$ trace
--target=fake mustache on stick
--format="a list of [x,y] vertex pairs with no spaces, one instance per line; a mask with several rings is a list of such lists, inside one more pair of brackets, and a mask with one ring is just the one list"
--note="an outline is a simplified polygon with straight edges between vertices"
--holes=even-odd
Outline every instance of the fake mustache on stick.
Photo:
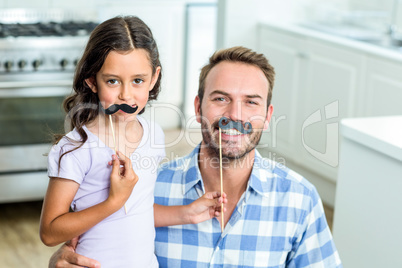
[[219,121],[219,127],[222,129],[231,129],[233,128],[237,130],[243,134],[249,134],[252,130],[252,126],[250,122],[245,122],[244,125],[244,127],[241,121],[233,121],[226,117],[222,117]]
[[108,107],[110,108],[104,109],[105,114],[107,115],[111,115],[115,113],[119,110],[122,110],[123,112],[131,114],[136,112],[138,108],[138,106],[134,107],[131,106],[126,104],[114,104],[110,106]]

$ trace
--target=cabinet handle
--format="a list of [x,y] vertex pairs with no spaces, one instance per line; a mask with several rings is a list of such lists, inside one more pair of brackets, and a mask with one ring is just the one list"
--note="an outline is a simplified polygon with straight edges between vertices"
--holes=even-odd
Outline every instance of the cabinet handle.
[[303,59],[309,59],[309,55],[306,53],[304,52],[300,52],[296,55],[300,58]]

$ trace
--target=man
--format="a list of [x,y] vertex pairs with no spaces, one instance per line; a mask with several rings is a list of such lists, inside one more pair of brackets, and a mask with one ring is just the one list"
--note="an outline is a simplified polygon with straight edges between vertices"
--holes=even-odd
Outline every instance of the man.
[[[155,189],[155,203],[163,205],[181,205],[191,203],[208,191],[220,190],[220,160],[222,165],[223,175],[223,188],[228,198],[224,220],[216,218],[197,224],[193,224],[156,228],[155,251],[161,267],[342,267],[326,221],[321,201],[314,186],[298,174],[272,161],[262,158],[255,148],[261,137],[263,129],[267,129],[274,107],[270,104],[274,79],[274,70],[262,54],[258,54],[244,47],[235,47],[216,52],[201,72],[199,91],[194,103],[197,121],[201,123],[203,140],[199,146],[189,155],[161,166]],[[221,138],[222,150],[222,161],[219,156],[219,121],[223,116],[234,122],[250,122],[252,126],[251,134],[243,134],[234,129],[222,130]],[[59,250],[52,261],[64,262],[69,259],[84,257],[75,255],[66,250]],[[56,259],[63,254],[69,256]],[[221,233],[221,223],[225,227]],[[79,260],[80,265],[87,265]]]

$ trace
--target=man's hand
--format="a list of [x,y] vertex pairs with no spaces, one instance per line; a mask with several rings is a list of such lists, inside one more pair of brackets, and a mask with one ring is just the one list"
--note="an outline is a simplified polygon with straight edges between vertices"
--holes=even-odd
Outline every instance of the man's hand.
[[51,257],[49,261],[49,268],[75,268],[80,267],[97,268],[101,267],[99,262],[96,261],[75,253],[75,249],[77,245],[78,241],[78,237],[76,237],[62,245],[60,249],[55,252]]

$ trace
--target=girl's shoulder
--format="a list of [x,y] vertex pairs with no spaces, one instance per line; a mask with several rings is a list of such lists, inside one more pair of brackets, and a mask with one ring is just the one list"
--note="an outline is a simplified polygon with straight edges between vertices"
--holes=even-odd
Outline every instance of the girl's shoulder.
[[158,139],[163,139],[164,141],[164,134],[163,130],[159,124],[157,122],[153,121],[150,120],[142,116],[137,116],[138,119],[143,128],[144,132],[145,135],[149,135]]
[[90,169],[92,165],[93,155],[95,153],[87,149],[91,139],[90,135],[88,135],[88,131],[84,129],[88,136],[88,140],[82,144],[82,139],[78,131],[74,129],[62,137],[62,138],[57,144],[53,145],[48,155],[48,177],[58,177],[73,180],[80,184],[82,183],[83,179]]
[[165,136],[163,131],[159,124],[153,121],[147,119],[141,116],[137,116],[137,117],[143,128],[144,132],[141,142],[138,148],[141,148],[140,152],[143,153],[145,148],[147,154],[152,155],[158,156],[158,158],[163,158],[165,155]]
[[81,148],[90,148],[93,143],[94,143],[94,139],[93,137],[86,127],[85,126],[81,129],[86,133],[87,138],[85,142],[83,144],[83,138],[80,134],[78,130],[75,128],[63,136],[58,143],[53,146],[53,149],[58,149],[64,151],[64,150],[68,150],[68,151],[74,148],[80,147]]

